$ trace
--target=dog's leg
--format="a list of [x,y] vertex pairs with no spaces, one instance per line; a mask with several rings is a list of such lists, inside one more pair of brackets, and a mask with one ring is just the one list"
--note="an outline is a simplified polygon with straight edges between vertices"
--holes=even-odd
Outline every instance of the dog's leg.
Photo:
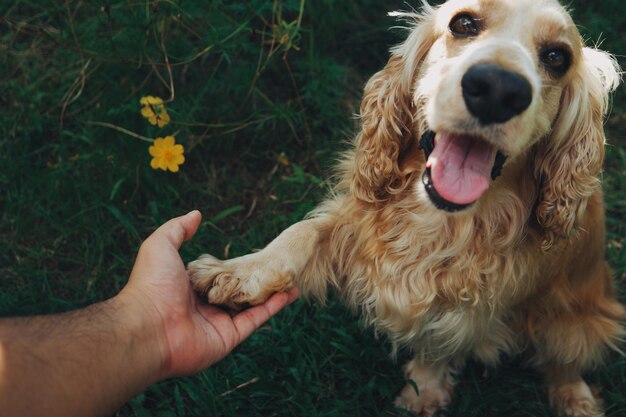
[[333,217],[329,216],[323,216],[313,219],[302,221],[293,225],[284,231],[264,249],[258,252],[222,262],[210,255],[204,255],[189,264],[188,269],[191,281],[195,290],[206,295],[210,303],[224,305],[236,310],[249,305],[256,305],[265,301],[274,293],[295,286],[307,293],[325,293],[327,277],[321,276],[319,263],[324,263],[327,251],[327,236],[332,228]]
[[[593,369],[602,364],[609,348],[619,351],[619,345],[626,334],[623,324],[626,314],[623,307],[615,300],[612,285],[611,272],[599,253],[598,262],[585,268],[581,266],[567,275],[569,281],[566,293],[559,286],[553,291],[546,291],[543,298],[537,298],[534,306],[530,305],[526,326],[534,348],[533,362],[546,376],[550,403],[559,417],[603,417],[601,400],[581,377],[584,372]],[[556,285],[565,285],[556,281]]]
[[595,392],[589,387],[576,370],[572,370],[569,366],[551,366],[546,372],[548,383],[548,390],[550,405],[558,417],[600,417],[604,416],[601,406],[602,402]]
[[[581,376],[583,372],[593,368],[601,363],[608,346],[616,342],[618,337],[624,334],[619,322],[602,314],[561,316],[548,325],[544,325],[542,334],[536,347],[536,356],[540,364],[539,368],[544,372],[547,380],[550,405],[558,417],[603,417],[601,398],[586,383]],[[621,306],[614,302],[615,313],[621,312]]]
[[435,415],[439,410],[444,409],[448,406],[451,400],[453,392],[455,367],[452,367],[450,363],[446,362],[432,363],[425,363],[416,357],[407,363],[404,369],[406,378],[408,382],[404,387],[395,401],[395,405],[408,410],[421,417],[430,417]]
[[563,313],[546,321],[533,323],[540,331],[535,333],[533,339],[535,346],[535,361],[546,376],[550,403],[557,417],[603,417],[601,398],[585,383],[581,376],[584,372],[601,364],[609,346],[617,349],[617,343],[624,334],[624,330],[619,320],[623,317],[624,310],[615,300],[605,299],[594,306],[590,301],[583,311]]

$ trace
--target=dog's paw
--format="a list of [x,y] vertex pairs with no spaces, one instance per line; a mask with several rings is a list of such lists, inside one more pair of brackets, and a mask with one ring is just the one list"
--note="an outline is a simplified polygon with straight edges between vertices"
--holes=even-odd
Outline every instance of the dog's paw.
[[426,389],[419,390],[419,396],[413,384],[406,384],[394,402],[395,407],[403,408],[411,412],[420,417],[437,417],[446,415],[445,410],[450,403],[451,399],[451,392],[443,387],[430,387]]
[[445,412],[452,399],[454,380],[452,367],[444,362],[438,365],[426,364],[417,359],[413,359],[406,364],[404,368],[405,378],[408,381],[394,402],[395,406],[406,409],[420,417],[436,417],[448,415]]
[[274,259],[265,259],[260,252],[229,260],[221,261],[210,255],[204,255],[195,261],[188,264],[188,271],[192,285],[195,291],[207,297],[209,303],[225,306],[234,310],[239,310],[248,306],[260,304],[267,300],[273,293],[285,290],[292,286],[293,273],[284,267],[283,263]]
[[599,398],[584,381],[580,380],[579,381],[567,384],[563,384],[558,386],[550,386],[549,393],[550,404],[558,417],[603,417],[601,402]]

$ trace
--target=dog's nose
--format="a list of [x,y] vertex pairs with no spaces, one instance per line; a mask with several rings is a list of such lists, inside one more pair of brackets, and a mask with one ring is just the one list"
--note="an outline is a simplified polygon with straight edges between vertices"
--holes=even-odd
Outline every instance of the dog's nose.
[[482,124],[504,123],[528,108],[532,99],[532,88],[528,80],[520,74],[503,68],[494,64],[483,63],[472,66],[464,75],[461,82],[464,101],[470,113],[480,120]]

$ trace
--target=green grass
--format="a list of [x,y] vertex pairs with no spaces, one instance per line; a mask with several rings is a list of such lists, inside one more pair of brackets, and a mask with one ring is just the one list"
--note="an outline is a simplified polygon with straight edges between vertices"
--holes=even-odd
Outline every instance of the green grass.
[[[370,75],[385,64],[388,47],[401,40],[401,34],[387,29],[396,24],[385,12],[404,7],[401,1],[297,0],[106,2],[48,2],[32,0],[0,4],[0,191],[0,315],[47,313],[79,307],[112,296],[124,285],[141,239],[168,218],[199,207],[206,218],[195,239],[183,248],[183,258],[190,261],[200,253],[236,256],[264,246],[281,230],[300,219],[325,196],[330,165],[353,133],[361,88]],[[327,307],[297,303],[284,311],[224,361],[199,375],[162,382],[149,388],[118,412],[118,416],[376,416],[402,414],[390,404],[403,383],[400,368],[389,356],[389,344],[377,338],[335,299]],[[497,371],[485,376],[481,367],[472,363],[461,378],[451,416],[550,416],[543,386],[538,376],[515,360],[507,360]],[[605,182],[608,211],[608,255],[623,296],[626,290],[626,185],[626,88],[619,88],[607,126],[610,141]],[[626,8],[620,0],[590,2],[575,0],[570,4],[585,36],[592,42],[603,38],[602,47],[615,53],[626,53],[623,18]],[[177,175],[150,169],[146,143],[95,122],[108,123],[149,138],[173,133],[185,145],[187,160]],[[626,359],[613,354],[606,367],[588,376],[601,388],[609,417],[626,416]],[[153,128],[139,115],[139,97],[150,94],[173,99],[167,106],[174,123],[162,129]]]

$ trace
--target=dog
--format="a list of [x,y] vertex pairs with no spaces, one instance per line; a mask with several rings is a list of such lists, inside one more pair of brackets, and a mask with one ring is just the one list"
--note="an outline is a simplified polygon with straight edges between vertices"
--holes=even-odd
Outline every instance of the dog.
[[207,254],[187,266],[192,284],[211,303],[237,308],[263,303],[272,293],[296,286],[302,294],[324,300],[329,286],[335,288],[349,305],[359,310],[367,323],[387,335],[395,347],[409,348],[416,356],[404,367],[407,382],[395,402],[419,416],[431,416],[451,402],[455,374],[469,358],[494,367],[502,356],[525,352],[531,364],[546,377],[549,402],[558,416],[585,417],[602,416],[601,401],[580,375],[600,365],[609,349],[619,350],[626,312],[615,296],[611,272],[605,261],[605,223],[601,182],[605,137],[602,128],[610,94],[620,83],[619,67],[609,54],[585,45],[573,21],[557,0],[451,0],[436,8],[425,3],[419,12],[394,14],[409,23],[407,40],[392,49],[388,64],[367,82],[360,110],[360,127],[352,148],[339,160],[337,188],[305,220],[291,226],[259,252],[222,262]]

